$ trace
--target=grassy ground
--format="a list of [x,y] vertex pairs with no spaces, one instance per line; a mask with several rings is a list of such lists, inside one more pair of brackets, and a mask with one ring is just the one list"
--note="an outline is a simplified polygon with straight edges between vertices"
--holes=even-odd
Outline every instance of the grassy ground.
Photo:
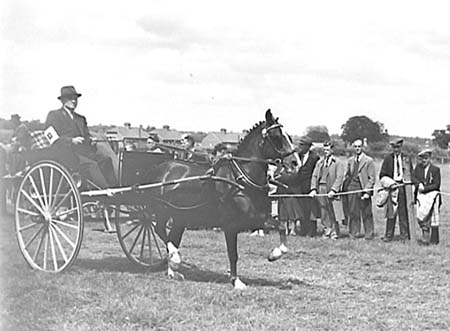
[[[448,315],[450,304],[450,199],[445,197],[440,232],[442,241],[438,246],[422,247],[397,241],[386,245],[380,239],[385,229],[380,210],[375,209],[377,238],[372,241],[344,239],[333,241],[316,238],[289,237],[290,253],[279,261],[271,263],[266,260],[267,253],[279,241],[276,234],[267,235],[263,238],[241,234],[239,238],[239,267],[241,278],[250,285],[247,291],[236,293],[228,282],[227,272],[228,266],[223,233],[211,231],[188,231],[185,235],[182,248],[184,281],[168,281],[163,270],[146,271],[132,266],[122,253],[115,235],[91,231],[100,225],[95,223],[87,225],[82,249],[76,262],[67,273],[48,275],[30,270],[21,255],[15,241],[12,217],[3,218],[0,223],[1,287],[0,298],[1,330],[255,330],[450,330],[450,319]],[[443,191],[450,192],[450,169],[443,165]]]

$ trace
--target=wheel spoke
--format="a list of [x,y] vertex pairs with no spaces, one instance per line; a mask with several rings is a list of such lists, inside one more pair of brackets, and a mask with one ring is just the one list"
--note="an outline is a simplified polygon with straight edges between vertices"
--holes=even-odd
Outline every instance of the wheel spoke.
[[50,206],[51,210],[53,210],[54,205],[56,202],[57,198],[59,195],[62,185],[64,177],[62,174],[61,176],[58,183],[56,191],[54,197],[55,197],[51,205]]
[[44,231],[45,238],[44,247],[44,254],[43,269],[46,270],[47,266],[47,258],[48,242],[49,235],[48,234],[48,230],[46,231]]
[[30,197],[26,191],[22,189],[21,192],[33,205],[42,215],[45,215],[45,213],[41,207],[35,202],[33,198]]
[[124,239],[132,232],[141,224],[139,223],[137,223],[134,227],[127,232],[122,238],[123,239]]
[[39,172],[41,184],[43,197],[43,201],[46,208],[48,209],[48,199],[45,184],[44,177],[43,173],[42,168],[39,168]]
[[42,230],[44,228],[44,224],[29,240],[25,245],[25,249],[27,249],[30,244],[32,243]]
[[59,239],[57,235],[55,230],[53,228],[51,224],[50,223],[49,229],[52,234],[53,235],[56,242],[58,248],[63,258],[65,263],[66,263],[68,259],[63,248]]
[[[57,206],[52,209],[52,214],[55,210],[56,212],[70,195],[72,192],[72,190],[69,190],[64,196],[61,201],[58,202]],[[55,199],[56,201],[56,198]]]
[[61,218],[63,216],[70,214],[71,214],[79,209],[77,207],[73,207],[73,208],[67,210],[56,215],[53,215],[58,217]]
[[46,208],[46,206],[42,200],[41,194],[37,188],[37,186],[34,179],[32,175],[30,173],[30,176],[28,177],[31,183],[34,190],[35,190],[35,194],[37,195],[39,202],[43,210],[47,209]]
[[152,250],[151,245],[151,239],[150,228],[149,226],[146,230],[147,232],[148,242],[149,256],[150,264],[154,263],[153,262]]
[[144,226],[142,225],[137,235],[132,244],[132,246],[131,246],[129,251],[130,253],[131,254],[141,234],[144,228]]
[[39,223],[34,223],[34,222],[30,224],[22,227],[23,228],[19,228],[18,231],[23,231],[28,229],[37,225]]
[[141,244],[140,255],[140,260],[143,260],[144,249],[145,247],[145,242],[147,231],[147,230],[144,226],[143,228],[143,235]]
[[39,214],[35,212],[21,208],[17,208],[17,211],[26,214],[33,216],[39,216]]
[[155,245],[158,251],[160,257],[162,257],[163,256],[160,248],[155,234],[154,231],[153,227],[150,227],[150,230],[152,234],[153,240],[154,238]]
[[53,238],[53,236],[50,226],[48,229],[48,233],[50,240],[50,245],[53,262],[54,270],[56,271],[58,268],[56,254],[55,246]]
[[68,227],[75,229],[78,229],[78,226],[74,225],[58,220],[52,219],[52,222],[58,224]]
[[52,198],[53,180],[53,176],[54,170],[52,166],[50,169],[49,187],[48,196],[48,206],[52,206]]
[[57,225],[53,223],[52,225],[55,230],[67,241],[72,248],[75,248],[75,243],[73,243],[70,239]]
[[[38,255],[41,249],[44,238],[45,236],[46,238],[46,233],[47,232],[43,231],[42,236],[41,235],[40,240],[38,246],[37,246],[33,256],[33,261],[36,261]],[[45,226],[41,227],[41,230],[45,228],[43,227]]]

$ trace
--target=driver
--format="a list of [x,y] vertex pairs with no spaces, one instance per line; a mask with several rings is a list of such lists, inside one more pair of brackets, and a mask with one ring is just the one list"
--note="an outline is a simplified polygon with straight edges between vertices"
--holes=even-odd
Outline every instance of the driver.
[[62,107],[57,110],[50,111],[47,117],[45,125],[46,128],[53,127],[59,138],[54,143],[55,146],[61,148],[69,148],[79,158],[79,169],[82,175],[92,180],[97,185],[102,188],[112,187],[117,185],[117,180],[114,171],[111,158],[98,153],[96,147],[92,142],[91,138],[85,117],[75,112],[78,104],[78,98],[82,95],[77,92],[73,86],[63,86],[61,89],[61,95],[57,98],[62,102]]

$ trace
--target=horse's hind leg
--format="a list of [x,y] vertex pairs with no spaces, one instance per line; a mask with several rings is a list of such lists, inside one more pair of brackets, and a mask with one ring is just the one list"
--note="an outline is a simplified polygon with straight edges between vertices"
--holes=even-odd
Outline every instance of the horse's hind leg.
[[246,288],[246,284],[239,279],[237,275],[237,263],[238,259],[237,246],[237,232],[235,231],[225,230],[225,235],[227,247],[228,256],[230,264],[230,278],[233,285],[235,289],[241,290]]

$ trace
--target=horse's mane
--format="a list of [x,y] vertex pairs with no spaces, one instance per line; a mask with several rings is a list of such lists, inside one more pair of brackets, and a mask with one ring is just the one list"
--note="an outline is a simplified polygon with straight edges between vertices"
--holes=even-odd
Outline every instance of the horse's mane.
[[251,137],[253,133],[263,125],[265,125],[265,121],[262,121],[255,123],[248,132],[241,140],[237,146],[235,153],[238,153],[242,147],[243,146],[244,146],[249,137]]

